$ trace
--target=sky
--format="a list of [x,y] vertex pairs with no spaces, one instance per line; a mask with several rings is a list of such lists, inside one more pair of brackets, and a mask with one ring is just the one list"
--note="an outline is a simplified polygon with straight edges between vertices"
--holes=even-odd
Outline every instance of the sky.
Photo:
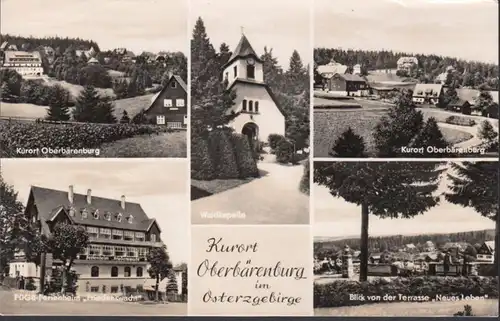
[[157,220],[161,230],[161,238],[166,245],[172,261],[174,265],[184,262],[188,262],[190,252],[189,248],[190,240],[188,185],[187,181],[188,165],[186,159],[47,159],[2,159],[2,174],[5,181],[14,187],[19,194],[19,200],[26,205],[31,185],[59,190],[67,191],[69,185],[73,185],[75,194],[86,194],[87,189],[92,189],[92,195],[119,200],[121,195],[125,195],[127,202],[139,203],[148,216]]
[[498,63],[498,2],[491,0],[379,0],[375,1],[357,0],[314,0],[314,47],[321,47],[351,49],[380,50],[384,49],[414,53],[432,53],[485,62]]
[[312,61],[311,16],[312,11],[311,0],[292,1],[288,0],[255,0],[251,1],[231,0],[190,0],[190,32],[192,32],[197,18],[201,17],[204,21],[207,33],[213,45],[218,49],[222,42],[228,44],[231,50],[234,50],[240,40],[242,27],[245,34],[258,55],[263,54],[265,46],[273,49],[273,53],[282,67],[287,70],[293,50],[298,51],[305,66]]
[[15,35],[42,37],[46,36],[77,37],[96,41],[102,50],[124,47],[129,49],[138,54],[144,51],[158,52],[163,51],[180,51],[187,53],[189,44],[187,37],[187,0],[49,0],[1,0],[1,30],[3,34],[7,33]]
[[[369,220],[369,235],[374,236],[403,235],[449,233],[490,229],[495,229],[495,221],[483,217],[472,209],[452,204],[442,199],[439,205],[426,212],[411,219],[380,219],[371,214]],[[314,198],[313,235],[317,237],[343,237],[348,238],[360,236],[361,226],[361,208],[340,198],[333,198],[325,187],[314,184],[312,194]],[[443,179],[437,192],[438,194],[444,192],[448,183],[448,179]]]

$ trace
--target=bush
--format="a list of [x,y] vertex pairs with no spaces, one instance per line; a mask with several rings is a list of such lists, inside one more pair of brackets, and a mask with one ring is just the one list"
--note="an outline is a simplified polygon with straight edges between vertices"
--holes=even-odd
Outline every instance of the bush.
[[209,133],[209,148],[213,165],[214,163],[216,177],[220,179],[232,179],[240,177],[232,143],[230,137],[231,134],[225,129],[215,129]]
[[310,191],[310,184],[309,186],[310,180],[310,164],[309,160],[307,160],[304,165],[304,172],[299,185],[299,190],[303,193],[307,195],[309,195]]
[[[351,280],[341,280],[326,284],[314,284],[314,308],[328,307],[353,306],[374,303],[368,300],[362,301],[350,300],[350,294],[361,294],[365,296],[378,296],[382,297],[386,295],[398,296],[399,294],[407,296],[428,296],[430,301],[438,295],[449,296],[464,295],[481,296],[488,295],[489,298],[498,298],[498,280],[493,277],[447,277],[424,276],[420,277],[403,278],[401,277],[392,279],[380,278],[375,279],[364,282],[360,282]],[[399,302],[397,301],[383,301],[386,302]]]
[[285,139],[280,141],[279,142],[275,150],[276,160],[277,162],[283,164],[287,164],[293,161],[294,152],[293,149],[293,144],[287,140]]
[[[62,271],[60,267],[52,271],[52,277],[45,290],[45,294],[50,293],[60,293],[62,288]],[[66,275],[67,279],[65,293],[68,294],[68,293],[75,294],[77,290],[78,286],[77,287],[78,276],[75,271],[71,271]]]
[[363,137],[355,134],[351,127],[347,127],[349,128],[339,136],[335,142],[331,152],[329,156],[338,157],[365,157],[365,143]]
[[462,126],[467,126],[471,127],[476,125],[476,124],[475,120],[467,117],[455,116],[450,116],[446,118],[445,122],[451,124]]
[[25,289],[31,291],[32,291],[36,290],[37,286],[36,288],[35,283],[33,279],[33,278],[29,277],[31,278],[27,278]]
[[487,120],[484,120],[481,124],[479,129],[478,131],[478,135],[480,139],[489,144],[493,143],[493,142],[497,141],[498,134],[495,130],[491,123]]
[[275,134],[270,134],[268,138],[268,143],[271,150],[273,151],[277,149],[278,145],[281,141],[286,140],[286,139],[283,135]]
[[193,137],[191,144],[191,178],[199,180],[211,180],[215,178],[215,170],[214,165],[211,158],[207,137]]
[[458,311],[458,312],[453,315],[455,316],[474,316],[472,309],[473,308],[469,305],[465,305],[463,311]]
[[231,138],[232,145],[234,146],[234,153],[239,173],[239,178],[258,177],[259,175],[259,171],[252,151],[250,145],[246,136],[236,133],[232,133]]

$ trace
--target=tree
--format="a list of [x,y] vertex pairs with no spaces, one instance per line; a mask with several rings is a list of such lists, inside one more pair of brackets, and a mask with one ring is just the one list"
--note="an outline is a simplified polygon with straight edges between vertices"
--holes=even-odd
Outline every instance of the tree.
[[[413,147],[419,148],[423,148],[424,152],[422,153],[415,154],[415,157],[432,157],[436,154],[428,151],[426,147],[447,148],[450,144],[445,140],[443,135],[439,128],[436,119],[432,117],[428,119],[420,133],[417,135],[411,145]],[[439,155],[444,156],[447,154],[443,152]]]
[[330,156],[335,157],[356,157],[360,158],[365,156],[365,145],[363,137],[356,135],[350,126],[334,143]]
[[476,100],[475,104],[477,109],[481,111],[482,115],[486,117],[488,114],[490,106],[494,103],[493,98],[490,92],[487,90],[486,86],[482,85],[479,89],[479,94]]
[[122,114],[122,116],[120,120],[120,123],[124,124],[125,123],[130,123],[131,120],[130,119],[126,110],[124,110]]
[[178,292],[178,287],[176,274],[172,269],[170,273],[168,276],[168,283],[166,287],[166,293],[172,293],[177,294]]
[[69,92],[62,87],[58,84],[57,84],[51,88],[51,94],[49,98],[49,108],[47,112],[47,119],[57,121],[68,121],[70,118],[70,111],[68,106],[69,100]]
[[27,224],[24,217],[24,206],[18,199],[18,193],[14,190],[13,186],[7,184],[4,180],[0,171],[0,276],[3,275],[5,269],[11,258],[12,260],[21,240],[23,227]]
[[309,77],[307,71],[303,64],[300,56],[298,51],[294,50],[290,59],[289,67],[286,73],[287,92],[293,95],[298,95],[305,91],[308,86],[309,88]]
[[62,284],[61,293],[65,293],[66,289],[70,284],[68,284],[67,279],[77,255],[88,245],[89,237],[84,227],[65,223],[59,223],[54,226],[51,234],[48,239],[48,252],[52,254],[54,259],[62,261]]
[[[448,186],[449,191],[445,194],[445,199],[452,203],[465,207],[471,207],[481,215],[495,221],[495,248],[498,249],[500,232],[499,228],[498,215],[499,206],[498,201],[498,188],[499,176],[498,163],[494,162],[464,162],[462,163],[452,163],[451,168],[455,171],[447,175],[451,183]],[[495,256],[494,261],[495,271],[498,271],[498,251],[495,251]]]
[[114,107],[112,101],[108,98],[110,97],[104,97],[102,98],[101,98],[96,107],[95,114],[93,118],[93,122],[98,123],[103,123],[112,124],[117,122],[116,118],[114,115]]
[[490,122],[491,121],[485,120],[481,123],[481,126],[478,131],[478,135],[480,139],[484,141],[487,145],[497,142],[498,134],[498,133],[494,128]]
[[7,82],[3,82],[0,88],[0,98],[3,100],[5,100],[5,98],[10,98],[12,95],[12,91],[11,91],[8,83]]
[[73,112],[73,117],[75,121],[80,122],[93,122],[95,118],[96,110],[100,101],[98,93],[93,86],[85,86],[83,90],[79,95],[76,100],[75,108]]
[[148,270],[150,277],[156,279],[155,292],[155,300],[158,301],[159,297],[159,284],[161,280],[162,280],[170,274],[173,267],[168,254],[166,246],[161,247],[157,247],[150,250],[147,256],[147,260],[151,266]]
[[438,204],[439,200],[434,194],[438,187],[439,179],[443,170],[439,168],[440,163],[432,162],[421,162],[417,163],[397,162],[317,162],[314,167],[314,181],[318,184],[328,188],[332,196],[342,198],[347,202],[356,204],[361,207],[361,252],[360,281],[367,281],[368,255],[368,238],[369,214],[384,218],[410,218],[423,213]]

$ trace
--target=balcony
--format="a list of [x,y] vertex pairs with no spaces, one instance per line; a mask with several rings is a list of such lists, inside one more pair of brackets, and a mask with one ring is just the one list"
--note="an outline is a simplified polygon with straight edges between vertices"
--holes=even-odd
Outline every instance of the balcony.
[[76,258],[75,263],[83,263],[98,262],[101,264],[107,264],[128,263],[142,263],[146,264],[147,262],[146,257],[118,257],[114,256],[94,255],[89,255],[79,254],[77,260]]
[[91,244],[96,244],[117,245],[124,245],[137,246],[158,247],[162,247],[164,244],[161,242],[142,241],[126,240],[109,239],[103,238],[94,237],[90,237],[89,239]]

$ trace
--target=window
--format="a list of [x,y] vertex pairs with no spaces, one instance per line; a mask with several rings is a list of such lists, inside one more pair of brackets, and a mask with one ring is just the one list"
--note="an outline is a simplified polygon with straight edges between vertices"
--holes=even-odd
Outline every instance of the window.
[[133,219],[134,219],[133,215],[129,215],[127,218],[127,222],[131,224],[132,222],[133,224]]
[[174,129],[178,129],[182,128],[182,123],[180,122],[168,122],[167,126],[170,128]]
[[69,210],[69,215],[72,217],[76,216],[75,215],[75,209],[71,207]]
[[156,235],[155,234],[151,234],[150,238],[151,240],[151,242],[156,242]]
[[114,266],[111,269],[111,277],[118,277],[118,267]]
[[130,257],[135,257],[137,256],[137,252],[136,248],[132,247],[128,247],[127,250],[127,256]]
[[105,212],[104,215],[104,219],[110,221],[111,219],[111,214],[109,212]]
[[147,255],[147,249],[145,248],[139,248],[138,251],[138,256],[141,258],[145,258]]
[[120,213],[118,213],[117,216],[117,221],[119,222],[123,221],[122,220],[123,215]]
[[242,103],[242,110],[245,111],[247,110],[247,100],[243,100]]
[[237,66],[234,66],[234,70],[233,68],[234,72],[234,78],[238,77],[237,76]]
[[137,267],[136,272],[136,276],[138,277],[142,277],[143,275],[143,268],[141,267]]
[[86,219],[88,215],[88,211],[85,209],[84,208],[81,212],[81,214],[82,218]]
[[130,277],[131,275],[131,268],[129,267],[125,267],[124,270],[124,276],[126,277]]
[[105,245],[104,247],[103,245],[102,251],[102,255],[105,256],[113,256],[114,254],[114,248],[113,246],[109,246]]
[[121,230],[113,230],[112,233],[112,238],[115,240],[119,240],[123,239],[123,231]]
[[225,79],[227,80],[229,78],[229,74],[227,71],[225,74]]
[[91,269],[91,277],[99,277],[99,267],[95,266],[92,266]]
[[172,99],[164,99],[164,107],[172,107]]
[[247,78],[254,79],[255,79],[255,67],[251,65],[247,65]]
[[144,241],[145,239],[145,233],[141,232],[136,232],[135,235],[135,240],[138,241]]
[[249,112],[253,112],[253,101],[250,100],[249,103]]
[[113,293],[118,293],[118,286],[113,286],[110,288],[110,292]]
[[101,238],[107,239],[111,239],[111,229],[104,228],[100,228],[99,233]]
[[99,292],[99,287],[97,286],[93,286],[90,288],[90,292],[95,292],[93,293]]
[[179,107],[183,107],[185,106],[185,102],[184,99],[176,99],[176,106]]
[[122,246],[117,246],[114,248],[115,252],[115,256],[118,257],[124,257],[126,253],[126,248]]
[[174,81],[172,81],[171,84],[171,88],[176,88],[177,87],[177,83]]
[[88,251],[88,248],[82,248],[79,254],[83,255],[87,255]]
[[90,245],[89,250],[89,256],[100,256],[101,254],[101,246],[99,245]]
[[87,227],[87,233],[88,233],[90,238],[97,238],[99,234],[99,229],[95,227]]
[[124,231],[124,240],[126,240],[133,241],[134,239],[134,232],[128,231]]
[[96,209],[93,213],[93,218],[95,219],[99,219],[99,211],[97,210]]
[[257,114],[259,111],[259,103],[257,100],[254,105],[254,110]]
[[156,123],[159,125],[164,125],[165,123],[165,116],[157,116],[156,119]]

